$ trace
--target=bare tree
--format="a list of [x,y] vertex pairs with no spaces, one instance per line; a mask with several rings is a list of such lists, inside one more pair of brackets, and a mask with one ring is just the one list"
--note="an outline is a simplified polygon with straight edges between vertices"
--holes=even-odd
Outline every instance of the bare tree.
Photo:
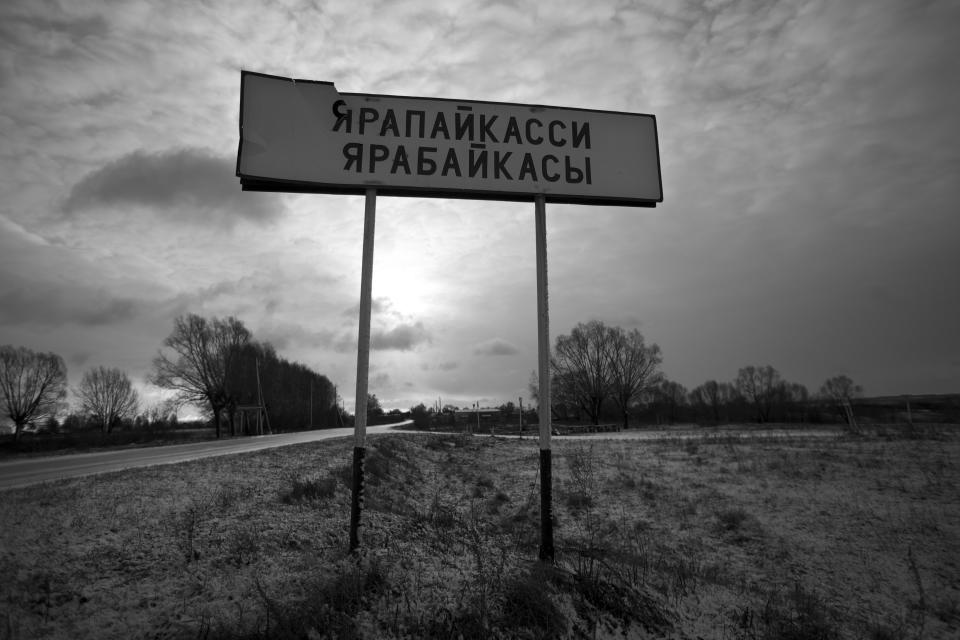
[[371,394],[367,393],[367,415],[370,417],[377,418],[383,416],[385,413],[380,401],[375,394]]
[[771,366],[755,367],[751,365],[739,370],[735,385],[738,392],[754,407],[757,422],[769,422],[771,411],[777,388],[782,382],[779,372]]
[[[582,408],[576,392],[576,387],[573,383],[573,376],[565,372],[559,372],[554,368],[551,373],[550,381],[551,387],[550,393],[551,397],[551,418],[557,420],[568,419],[572,417],[579,419]],[[530,373],[528,388],[532,403],[537,406],[537,412],[540,408],[539,379],[539,373],[535,370]]]
[[66,396],[66,366],[61,356],[51,353],[38,353],[23,347],[15,348],[9,345],[0,346],[0,395],[4,404],[3,408],[6,415],[15,425],[15,440],[19,440],[23,430],[26,425],[54,417]]
[[790,382],[783,380],[772,391],[772,406],[776,409],[775,414],[778,420],[790,422],[806,422],[807,408],[809,397],[809,391],[803,384]]
[[241,348],[251,342],[251,334],[240,321],[232,317],[208,320],[195,314],[175,318],[173,331],[164,341],[164,346],[173,352],[169,354],[160,350],[153,363],[154,369],[152,381],[159,386],[176,391],[181,402],[188,402],[200,406],[209,405],[217,437],[221,436],[221,412],[231,403],[231,395],[227,384]]
[[168,398],[157,403],[144,410],[148,420],[149,427],[157,428],[165,428],[177,424],[178,404],[176,398]]
[[116,368],[110,369],[101,366],[85,372],[79,386],[74,392],[80,400],[82,413],[93,416],[100,422],[102,433],[110,433],[115,425],[120,421],[135,414],[139,404],[138,395],[129,378],[124,372]]
[[655,344],[647,346],[641,333],[637,329],[627,332],[617,326],[609,331],[607,346],[607,356],[609,360],[610,394],[622,412],[624,429],[628,427],[630,405],[645,392],[655,387],[663,377],[658,370],[662,360],[660,348]]
[[533,403],[539,405],[539,376],[537,370],[531,370],[527,385],[530,398]]
[[853,412],[851,402],[854,398],[859,396],[863,390],[861,386],[854,383],[852,379],[845,375],[838,375],[826,380],[821,387],[819,393],[821,397],[833,403],[841,412],[844,416],[849,426],[856,427],[856,423]]
[[585,324],[580,322],[568,335],[558,335],[551,362],[553,375],[562,388],[561,397],[565,394],[585,410],[594,424],[598,424],[603,402],[611,394],[611,368],[608,346],[613,339],[614,331],[602,322],[595,320]]
[[736,396],[736,391],[732,384],[713,380],[709,380],[690,391],[689,395],[691,403],[704,408],[714,422],[719,423],[721,419],[721,409],[727,408]]
[[686,405],[688,392],[686,388],[680,383],[663,378],[656,387],[654,396],[657,403],[665,410],[667,421],[672,424],[678,421],[680,417],[680,410]]

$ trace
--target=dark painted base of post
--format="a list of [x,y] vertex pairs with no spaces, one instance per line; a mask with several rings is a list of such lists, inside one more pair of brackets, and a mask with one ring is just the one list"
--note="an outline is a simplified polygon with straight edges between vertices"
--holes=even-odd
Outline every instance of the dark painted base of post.
[[357,551],[360,545],[359,534],[360,518],[364,500],[364,469],[365,447],[354,447],[353,454],[353,464],[352,495],[349,550],[352,554]]
[[541,496],[541,544],[539,550],[539,560],[553,563],[555,554],[554,549],[552,505],[552,453],[550,449],[540,449]]

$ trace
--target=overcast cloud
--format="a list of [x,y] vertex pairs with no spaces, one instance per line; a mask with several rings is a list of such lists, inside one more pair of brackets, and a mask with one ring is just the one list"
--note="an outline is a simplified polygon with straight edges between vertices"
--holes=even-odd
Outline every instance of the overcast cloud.
[[237,159],[226,157],[218,158],[198,149],[187,148],[153,155],[137,151],[120,158],[85,176],[73,186],[64,204],[64,210],[72,214],[106,208],[142,209],[171,217],[174,221],[229,227],[241,220],[271,222],[283,212],[277,200],[260,193],[244,193],[237,189],[237,182],[233,174]]
[[[334,82],[341,91],[532,103],[656,114],[665,200],[655,209],[550,205],[547,211],[552,336],[592,319],[639,330],[663,349],[665,373],[690,388],[708,379],[731,380],[741,366],[769,364],[814,391],[827,377],[845,372],[873,395],[957,392],[960,378],[960,217],[956,214],[960,193],[960,83],[956,82],[960,4],[950,0],[601,2],[354,2],[64,3],[13,0],[0,4],[0,342],[63,354],[74,383],[88,366],[120,366],[144,386],[151,360],[179,314],[234,315],[282,354],[330,376],[351,407],[354,388],[363,198],[242,193],[235,173],[241,69]],[[537,359],[532,206],[518,203],[378,198],[370,388],[387,408],[433,402],[498,404],[524,395]]]
[[509,356],[519,353],[519,349],[508,342],[499,338],[492,338],[481,343],[476,346],[473,352],[475,355],[488,356]]

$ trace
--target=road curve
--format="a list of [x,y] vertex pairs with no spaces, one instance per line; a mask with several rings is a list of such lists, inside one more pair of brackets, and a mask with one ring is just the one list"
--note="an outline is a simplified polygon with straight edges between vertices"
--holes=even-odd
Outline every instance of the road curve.
[[[149,466],[182,462],[207,457],[249,452],[268,448],[285,446],[353,435],[353,427],[247,437],[239,439],[221,440],[163,446],[145,447],[89,453],[73,454],[0,462],[0,490],[26,486],[56,480]],[[410,425],[410,420],[398,424],[367,427],[367,433],[373,435],[386,432],[393,428]]]

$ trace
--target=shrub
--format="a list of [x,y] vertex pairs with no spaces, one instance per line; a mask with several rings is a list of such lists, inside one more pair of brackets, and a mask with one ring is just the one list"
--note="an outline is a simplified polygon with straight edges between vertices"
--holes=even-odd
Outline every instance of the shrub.
[[566,459],[570,472],[570,482],[571,490],[567,491],[565,498],[568,507],[574,512],[584,511],[593,506],[595,497],[597,493],[597,480],[596,465],[592,448],[576,448],[568,454]]
[[717,520],[719,528],[723,531],[728,532],[737,532],[750,517],[746,511],[740,508],[734,508],[721,511],[717,513]]
[[575,491],[566,493],[565,500],[568,507],[572,512],[576,513],[584,511],[593,506],[593,499],[591,496]]
[[281,501],[287,504],[299,503],[307,501],[324,500],[332,498],[336,493],[337,480],[333,477],[327,477],[323,478],[314,478],[306,479],[296,478],[292,480],[290,488],[281,494]]
[[568,630],[568,622],[562,611],[553,598],[553,589],[549,588],[550,577],[555,570],[551,567],[537,563],[526,573],[514,576],[507,580],[504,586],[504,602],[498,626],[512,631],[527,630],[532,634],[528,637],[543,638],[555,638],[564,636]]
[[760,523],[755,517],[741,508],[731,508],[716,512],[716,528],[719,533],[729,537],[728,539],[735,544],[740,544],[760,536],[762,532]]
[[376,556],[364,553],[343,558],[335,565],[332,575],[319,578],[309,589],[302,600],[286,603],[280,598],[269,594],[266,586],[258,579],[255,584],[257,592],[267,613],[263,635],[258,633],[256,637],[275,638],[309,638],[316,637],[349,638],[358,637],[358,614],[369,608],[376,599],[390,589],[389,568]]
[[473,442],[471,436],[467,434],[458,434],[456,435],[439,435],[430,437],[425,443],[425,447],[430,450],[437,451],[468,447]]
[[415,427],[424,428],[431,426],[432,420],[433,412],[422,403],[421,403],[416,406],[411,408],[411,414]]
[[734,624],[734,637],[746,639],[793,640],[832,640],[842,637],[833,622],[830,609],[822,598],[814,592],[806,590],[799,582],[785,595],[777,588],[770,590],[762,607],[756,610],[748,606],[731,611],[729,616]]

